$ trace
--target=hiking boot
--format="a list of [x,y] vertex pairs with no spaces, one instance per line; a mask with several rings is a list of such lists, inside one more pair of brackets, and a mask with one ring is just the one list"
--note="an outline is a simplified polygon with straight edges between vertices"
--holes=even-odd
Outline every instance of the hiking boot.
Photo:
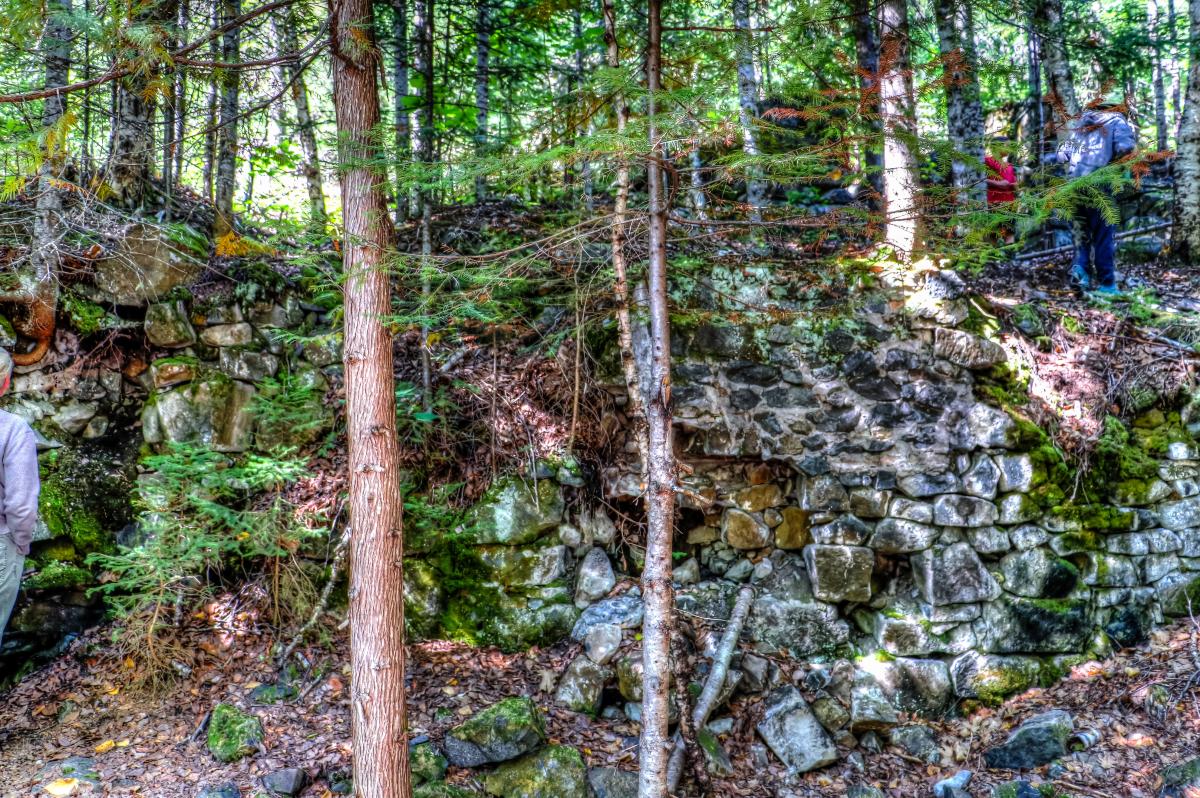
[[1100,295],[1113,297],[1120,296],[1122,292],[1118,288],[1115,284],[1110,285],[1102,285],[1095,289],[1094,293]]
[[1092,280],[1090,274],[1082,266],[1076,265],[1072,268],[1071,276],[1071,280],[1073,284],[1082,290],[1086,291],[1090,289],[1092,284]]

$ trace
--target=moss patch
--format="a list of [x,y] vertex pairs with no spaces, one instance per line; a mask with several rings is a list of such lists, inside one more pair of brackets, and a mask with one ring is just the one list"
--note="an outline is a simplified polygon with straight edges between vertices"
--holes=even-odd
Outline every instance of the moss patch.
[[89,570],[69,563],[58,561],[51,561],[23,582],[23,587],[28,590],[77,588],[91,584],[95,579]]
[[206,745],[215,758],[222,762],[233,762],[255,752],[262,743],[264,735],[264,731],[261,721],[256,717],[241,711],[229,704],[218,704],[213,710],[209,724]]
[[571,746],[553,745],[515,761],[502,764],[485,781],[485,789],[489,794],[506,798],[587,798],[586,767],[580,752]]

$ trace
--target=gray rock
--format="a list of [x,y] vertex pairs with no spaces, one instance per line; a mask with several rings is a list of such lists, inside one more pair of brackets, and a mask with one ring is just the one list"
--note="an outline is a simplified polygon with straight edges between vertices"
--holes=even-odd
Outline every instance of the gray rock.
[[472,767],[514,759],[542,745],[547,738],[541,714],[531,699],[513,697],[497,702],[448,732],[445,738],[445,753],[451,764],[457,767]]
[[694,584],[700,581],[700,564],[697,558],[691,557],[672,569],[672,577],[675,582],[681,585],[685,585]]
[[275,375],[280,367],[279,359],[270,353],[238,348],[221,348],[219,356],[219,366],[221,371],[231,377],[248,382],[258,382]]
[[1036,520],[1040,516],[1041,512],[1036,502],[1029,495],[1018,493],[1012,493],[1002,497],[998,503],[999,512],[998,523],[1005,525],[1012,525],[1021,524]]
[[998,653],[1059,653],[1080,651],[1086,648],[1093,626],[1090,602],[1084,598],[1072,598],[1047,600],[1016,598],[1007,595],[985,605],[981,619],[976,622],[976,630],[983,651]]
[[971,651],[956,657],[949,667],[955,694],[961,698],[980,699],[987,703],[997,703],[1007,696],[1024,691],[1037,683],[1042,666],[1040,660],[1032,657],[992,655]]
[[982,403],[975,403],[967,412],[958,444],[967,450],[979,448],[1001,448],[1010,444],[1015,428],[1015,423],[1009,415],[1002,410]]
[[1067,741],[1073,729],[1073,721],[1069,713],[1061,710],[1051,710],[1028,719],[1012,732],[1003,744],[985,752],[984,757],[989,768],[998,769],[1029,770],[1048,763],[1065,755]]
[[600,546],[607,546],[615,540],[617,535],[615,524],[602,508],[592,508],[581,511],[577,525],[585,540],[589,540]]
[[1023,780],[1015,780],[994,786],[993,798],[1043,798],[1043,793],[1032,785],[1030,782]]
[[923,524],[931,524],[933,520],[933,504],[917,501],[902,497],[896,497],[891,502],[889,508],[889,515],[895,518],[911,521]]
[[1036,471],[1031,457],[1027,454],[1003,454],[995,456],[995,461],[1000,470],[999,491],[1004,492],[1026,493],[1034,487],[1036,475]]
[[1051,536],[1049,532],[1039,527],[1030,525],[1025,525],[1009,531],[1009,537],[1013,546],[1019,550],[1027,550],[1044,544],[1050,540]]
[[1180,500],[1161,504],[1157,508],[1161,525],[1168,529],[1178,531],[1197,526],[1197,521],[1200,517],[1200,495]]
[[976,645],[976,636],[972,626],[967,623],[954,623],[936,624],[915,614],[897,617],[889,613],[876,613],[873,619],[875,639],[882,649],[895,656],[916,657],[939,653],[958,654]]
[[551,480],[525,481],[513,475],[496,481],[481,501],[470,510],[473,526],[478,530],[476,542],[482,544],[519,545],[532,542],[560,524],[563,518],[564,502],[558,486]]
[[837,478],[830,475],[823,475],[804,479],[801,483],[799,491],[799,504],[801,509],[813,512],[843,512],[847,509],[849,498],[847,491]]
[[1005,361],[1006,353],[1002,347],[993,342],[965,331],[950,328],[940,327],[934,330],[934,354],[959,366],[970,369],[985,369]]
[[196,794],[196,798],[242,798],[241,790],[235,782],[230,781],[219,784],[202,786]]
[[207,265],[207,254],[192,253],[186,246],[176,242],[168,233],[154,225],[135,223],[127,229],[124,236],[113,249],[112,255],[101,258],[96,262],[93,272],[94,284],[105,299],[119,305],[138,306],[159,300],[176,287],[191,284]]
[[973,776],[973,771],[960,771],[953,776],[935,783],[933,790],[934,798],[971,798],[966,789]]
[[941,754],[936,735],[928,726],[920,725],[909,725],[891,729],[889,736],[889,742],[911,756],[931,764],[935,764],[941,761]]
[[967,543],[958,543],[947,547],[920,552],[910,557],[914,578],[918,591],[925,602],[935,606],[990,601],[1000,596],[1001,590],[995,580],[983,565],[975,551]]
[[763,595],[756,600],[748,623],[750,636],[759,652],[766,655],[808,656],[815,653],[833,651],[849,640],[849,627],[839,616],[835,606],[804,599],[781,599],[771,595]]
[[864,660],[860,667],[872,677],[891,705],[899,711],[929,717],[939,717],[949,709],[953,699],[953,692],[948,664],[940,660],[899,657],[885,660],[875,658]]
[[188,316],[187,311],[182,301],[151,304],[147,309],[144,324],[144,330],[148,340],[154,345],[166,348],[181,348],[194,344],[198,338]]
[[515,761],[504,763],[483,779],[486,793],[503,798],[589,798],[586,764],[577,749],[563,745],[550,745]]
[[934,475],[921,473],[905,477],[898,481],[898,486],[901,491],[911,498],[921,498],[949,493],[954,493],[961,489],[961,482],[955,474],[948,472],[942,474]]
[[409,748],[409,758],[412,783],[416,785],[433,782],[440,782],[444,777],[448,767],[448,761],[428,739],[420,742],[411,742]]
[[852,515],[842,515],[830,523],[812,527],[811,532],[813,541],[818,544],[860,546],[871,536],[872,527]]
[[996,554],[1009,551],[1011,547],[1009,537],[1006,531],[997,527],[990,526],[970,529],[966,531],[967,540],[975,551],[981,554]]
[[555,694],[555,702],[576,711],[594,716],[600,711],[602,693],[605,686],[615,673],[611,669],[595,662],[588,655],[580,655],[574,659],[563,674]]
[[991,500],[996,497],[1001,475],[1001,471],[991,457],[980,454],[975,456],[969,469],[962,476],[962,484],[964,492],[974,497]]
[[999,514],[995,504],[986,500],[964,495],[941,495],[934,500],[934,520],[937,525],[956,527],[979,527],[992,525],[997,521]]
[[1086,565],[1082,577],[1084,583],[1090,586],[1111,587],[1133,587],[1140,584],[1138,569],[1131,558],[1097,552],[1088,552],[1086,556]]
[[476,550],[482,563],[491,569],[490,580],[507,587],[534,587],[554,584],[566,575],[570,561],[570,553],[566,546],[560,545],[538,546],[534,545],[524,547],[502,546],[480,546]]
[[216,347],[243,346],[250,344],[253,340],[253,328],[246,322],[234,324],[223,324],[205,328],[200,334],[200,340],[206,344]]
[[142,416],[144,438],[149,443],[200,441],[221,452],[241,452],[248,446],[255,418],[250,406],[256,391],[254,387],[222,377],[198,380],[156,395],[156,401],[146,404]]
[[307,774],[302,768],[285,768],[268,774],[262,778],[262,786],[274,795],[292,796],[298,795],[304,788],[307,783]]
[[916,552],[928,549],[936,542],[940,534],[937,528],[913,521],[894,518],[887,518],[878,522],[869,544],[870,548],[883,554],[896,554]]
[[749,550],[759,549],[769,545],[772,539],[772,534],[770,529],[759,516],[734,508],[728,508],[722,518],[722,540],[728,545],[736,549]]
[[793,773],[803,773],[835,762],[838,757],[834,744],[813,714],[797,689],[788,685],[775,691],[768,696],[763,721],[757,725],[758,734],[784,765]]
[[577,607],[584,608],[607,595],[616,586],[616,577],[607,553],[601,547],[593,547],[587,552],[579,566],[578,570],[574,600]]
[[1039,548],[1007,554],[1001,562],[1000,568],[1004,581],[1004,588],[1009,592],[1021,596],[1033,598],[1065,598],[1074,590],[1079,581],[1079,572],[1075,566],[1044,548]]
[[583,641],[594,627],[602,625],[615,625],[622,629],[638,628],[641,624],[643,616],[643,604],[640,596],[624,593],[624,594],[599,601],[585,609],[572,629],[571,634],[572,639],[578,642]]
[[878,730],[890,728],[899,722],[897,711],[875,679],[868,674],[862,673],[855,678],[850,697],[850,727],[853,732],[858,733],[868,730]]
[[1175,554],[1147,555],[1140,565],[1141,580],[1146,583],[1153,583],[1168,575],[1180,571],[1182,565],[1181,561]]
[[589,768],[587,779],[595,798],[638,798],[638,776],[636,772],[624,771],[611,767]]
[[874,563],[874,555],[871,549],[856,546],[810,545],[805,548],[803,553],[815,597],[821,601],[837,602],[844,601],[867,602],[871,595],[871,579]]
[[585,652],[597,664],[604,665],[611,661],[621,644],[623,635],[621,627],[615,624],[600,624],[591,628],[584,639]]
[[892,495],[890,491],[865,488],[856,488],[849,491],[849,510],[855,516],[866,519],[876,519],[886,517],[887,509]]
[[313,337],[306,340],[302,347],[303,355],[307,361],[318,368],[323,368],[341,362],[342,358],[342,333],[329,333],[327,334]]
[[95,402],[83,402],[76,399],[70,399],[57,407],[50,419],[57,427],[68,434],[75,435],[82,433],[89,423],[96,415],[100,406]]

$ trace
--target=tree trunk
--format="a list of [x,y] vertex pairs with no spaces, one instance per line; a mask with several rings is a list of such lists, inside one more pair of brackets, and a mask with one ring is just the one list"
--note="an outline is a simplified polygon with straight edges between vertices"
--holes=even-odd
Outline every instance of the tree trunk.
[[[240,75],[235,71],[231,70],[224,73],[221,81],[214,194],[215,215],[213,233],[215,239],[225,236],[233,231],[233,199],[236,187]],[[240,27],[235,26],[221,35],[221,58],[229,64],[239,61],[240,43]],[[241,0],[220,0],[224,25],[241,14]]]
[[882,155],[878,145],[881,135],[878,80],[879,70],[879,40],[876,23],[870,0],[853,0],[851,5],[853,34],[855,43],[856,63],[859,72],[858,81],[861,94],[859,112],[870,130],[863,147],[863,158],[869,182],[876,194],[883,195]]
[[135,74],[122,79],[117,83],[115,116],[112,125],[111,146],[106,174],[106,182],[115,204],[128,208],[135,208],[142,204],[150,179],[153,154],[151,144],[151,123],[153,116],[153,104],[145,99],[146,77]]
[[646,506],[647,512],[647,545],[641,582],[644,610],[642,634],[643,660],[643,694],[639,756],[639,798],[666,798],[669,751],[668,722],[668,692],[671,672],[669,646],[674,597],[671,576],[674,514],[675,463],[673,447],[666,245],[668,208],[664,188],[664,164],[668,161],[657,125],[657,94],[661,89],[661,0],[648,0],[647,111],[651,157],[647,164],[647,185],[649,208],[647,291],[650,332],[649,380],[650,390],[645,398],[648,433]]
[[[755,136],[754,124],[757,117],[757,79],[754,62],[754,47],[750,21],[749,0],[733,0],[733,14],[736,31],[735,42],[739,104],[739,120],[743,137],[743,151],[749,159],[756,159],[760,153]],[[766,204],[766,185],[761,177],[762,173],[759,165],[751,162],[746,170],[746,195],[750,210],[749,217],[752,222],[762,221],[762,210]]]
[[1080,114],[1080,106],[1076,96],[1071,66],[1065,44],[1065,27],[1063,23],[1063,0],[1036,0],[1034,19],[1042,23],[1044,29],[1039,32],[1040,58],[1045,67],[1047,90],[1053,110],[1053,129],[1060,142],[1069,136],[1069,123]]
[[[308,195],[310,229],[314,232],[323,233],[328,223],[315,124],[310,110],[306,81],[300,63],[290,63],[285,68],[285,73],[290,85],[289,89],[296,118],[296,129],[303,154],[302,168]],[[286,6],[275,15],[285,52],[293,53],[299,51],[299,40],[295,6]]]
[[[583,36],[582,15],[579,1],[572,7],[572,32],[575,43],[574,60],[575,87],[582,87],[585,75],[585,53],[583,43]],[[585,155],[580,165],[580,174],[583,186],[583,195],[585,209],[590,212],[594,207],[594,186],[591,162]],[[585,108],[582,98],[577,94],[574,99],[575,107],[579,109]],[[586,133],[582,127],[578,127],[577,133]]]
[[[210,202],[214,199],[214,176],[216,153],[218,110],[218,88],[216,80],[212,80],[209,84],[206,106],[205,127],[204,158],[202,180],[204,188],[204,195]],[[214,38],[210,42],[208,50],[209,60],[216,61],[219,55],[218,39]],[[213,10],[213,28],[220,24],[220,9],[217,5]]]
[[1029,163],[1035,167],[1040,165],[1045,148],[1044,136],[1045,132],[1044,105],[1039,54],[1040,43],[1038,34],[1032,25],[1027,28],[1027,68],[1028,96],[1026,102],[1025,131],[1025,141],[1029,156]]
[[1169,44],[1169,66],[1168,73],[1171,77],[1172,107],[1172,125],[1175,129],[1177,137],[1180,122],[1182,118],[1182,82],[1177,25],[1177,14],[1174,0],[1167,0],[1168,26],[1170,31]]
[[899,258],[906,261],[910,259],[917,243],[919,177],[916,150],[916,118],[909,50],[909,35],[906,0],[882,0],[879,6],[881,39],[880,103],[884,138],[883,157],[885,214],[885,242],[893,248]]
[[984,204],[986,185],[982,168],[984,153],[984,119],[981,105],[973,22],[970,0],[935,0],[935,11],[946,91],[948,138],[956,153],[951,163],[952,182],[959,202],[979,206]]
[[1156,143],[1158,151],[1165,151],[1168,147],[1168,128],[1162,42],[1160,31],[1161,23],[1158,5],[1158,0],[1148,0],[1148,17],[1149,27],[1148,34],[1151,40],[1152,70],[1152,77],[1156,134]]
[[[178,67],[173,67],[169,79],[163,104],[161,153],[163,185],[164,194],[168,198],[172,197],[175,180],[174,167],[175,116],[177,99]],[[177,2],[163,2],[162,13],[169,18],[173,31],[166,41],[166,46],[173,51],[179,47],[177,23],[179,10]]]
[[402,506],[398,444],[396,436],[392,337],[384,319],[391,311],[391,289],[385,257],[392,235],[387,209],[385,180],[371,164],[380,158],[376,135],[381,116],[377,90],[379,55],[370,26],[370,0],[329,0],[336,35],[332,44],[333,94],[339,138],[340,183],[344,230],[343,255],[345,286],[344,354],[351,536],[350,609],[354,791],[359,798],[407,798],[410,792],[406,733]]
[[1177,154],[1174,166],[1175,186],[1174,209],[1174,229],[1172,235],[1173,254],[1185,263],[1193,266],[1200,261],[1200,0],[1189,0],[1190,30],[1188,41],[1188,64],[1187,90],[1177,143]]
[[[434,156],[434,63],[433,58],[434,28],[433,24],[434,0],[416,0],[414,26],[417,36],[415,67],[422,80],[422,101],[417,111],[418,137],[417,159],[422,163],[422,186],[418,191],[418,206],[421,218],[421,268],[423,274],[430,264],[432,252],[432,194],[428,187],[433,178],[431,173]],[[421,330],[421,364],[424,408],[428,412],[432,407],[432,372],[428,343],[430,330],[424,323]],[[427,299],[432,290],[428,280],[423,276],[421,287],[423,299]]]
[[[476,107],[475,154],[481,159],[488,151],[489,58],[490,52],[491,23],[489,4],[488,0],[479,0],[476,13],[475,28],[475,97]],[[475,176],[475,203],[485,202],[487,198],[487,179],[481,172]]]
[[[393,88],[394,146],[398,163],[407,163],[411,155],[411,135],[408,103],[409,91],[409,57],[408,0],[393,0]],[[408,219],[410,208],[410,194],[399,170],[395,190],[396,222],[401,223]]]
[[[186,128],[187,96],[186,68],[182,65],[175,65],[175,83],[174,87],[175,101],[173,142],[173,153],[174,163],[172,171],[177,181],[182,181],[184,160],[184,143]],[[190,20],[189,0],[180,0],[177,19],[177,37],[181,44],[186,42],[187,24]]]

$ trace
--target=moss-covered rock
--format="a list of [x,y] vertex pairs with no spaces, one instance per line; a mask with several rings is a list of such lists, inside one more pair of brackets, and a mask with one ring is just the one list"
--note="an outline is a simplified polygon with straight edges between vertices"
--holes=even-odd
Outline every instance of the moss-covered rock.
[[244,712],[231,705],[222,703],[214,707],[208,726],[207,745],[209,750],[217,760],[228,763],[236,761],[255,752],[262,745],[264,730],[261,721],[253,715]]
[[445,596],[436,572],[427,562],[410,559],[405,561],[404,576],[405,620],[406,630],[409,637],[416,640],[429,639],[438,632],[444,610]]
[[533,645],[546,644],[562,639],[570,632],[580,614],[567,589],[561,586],[551,586],[507,593],[499,592],[496,585],[482,584],[477,591],[461,591],[449,599],[442,620],[443,629],[450,638],[481,645],[493,645],[510,652],[526,649]]
[[485,789],[489,794],[506,798],[588,798],[587,776],[586,767],[579,751],[571,746],[553,745],[515,761],[503,764],[485,780]]
[[430,742],[423,742],[411,747],[409,753],[410,769],[413,786],[434,782],[439,782],[444,778],[448,765],[448,761]]
[[513,759],[538,747],[546,741],[545,725],[541,713],[531,699],[523,697],[511,697],[494,704],[448,732],[445,739],[446,756],[456,767],[471,767]]
[[552,480],[523,480],[515,476],[498,479],[471,512],[470,523],[476,531],[477,542],[483,544],[519,545],[532,542],[562,521],[564,506],[563,499],[557,484]]
[[477,792],[457,785],[452,785],[440,782],[417,785],[413,791],[413,798],[474,798],[481,794]]
[[22,586],[27,590],[54,589],[72,589],[82,587],[93,583],[94,578],[91,572],[86,569],[73,564],[56,560],[52,560],[23,582]]
[[1164,768],[1161,773],[1162,788],[1159,794],[1160,798],[1185,798],[1194,794],[1195,790],[1200,789],[1200,758],[1195,758],[1179,764]]
[[90,447],[73,447],[50,451],[40,458],[41,490],[39,501],[39,513],[52,539],[64,538],[70,541],[77,556],[110,550],[114,542],[110,531],[123,527],[131,517],[129,498],[131,487],[129,464]]

